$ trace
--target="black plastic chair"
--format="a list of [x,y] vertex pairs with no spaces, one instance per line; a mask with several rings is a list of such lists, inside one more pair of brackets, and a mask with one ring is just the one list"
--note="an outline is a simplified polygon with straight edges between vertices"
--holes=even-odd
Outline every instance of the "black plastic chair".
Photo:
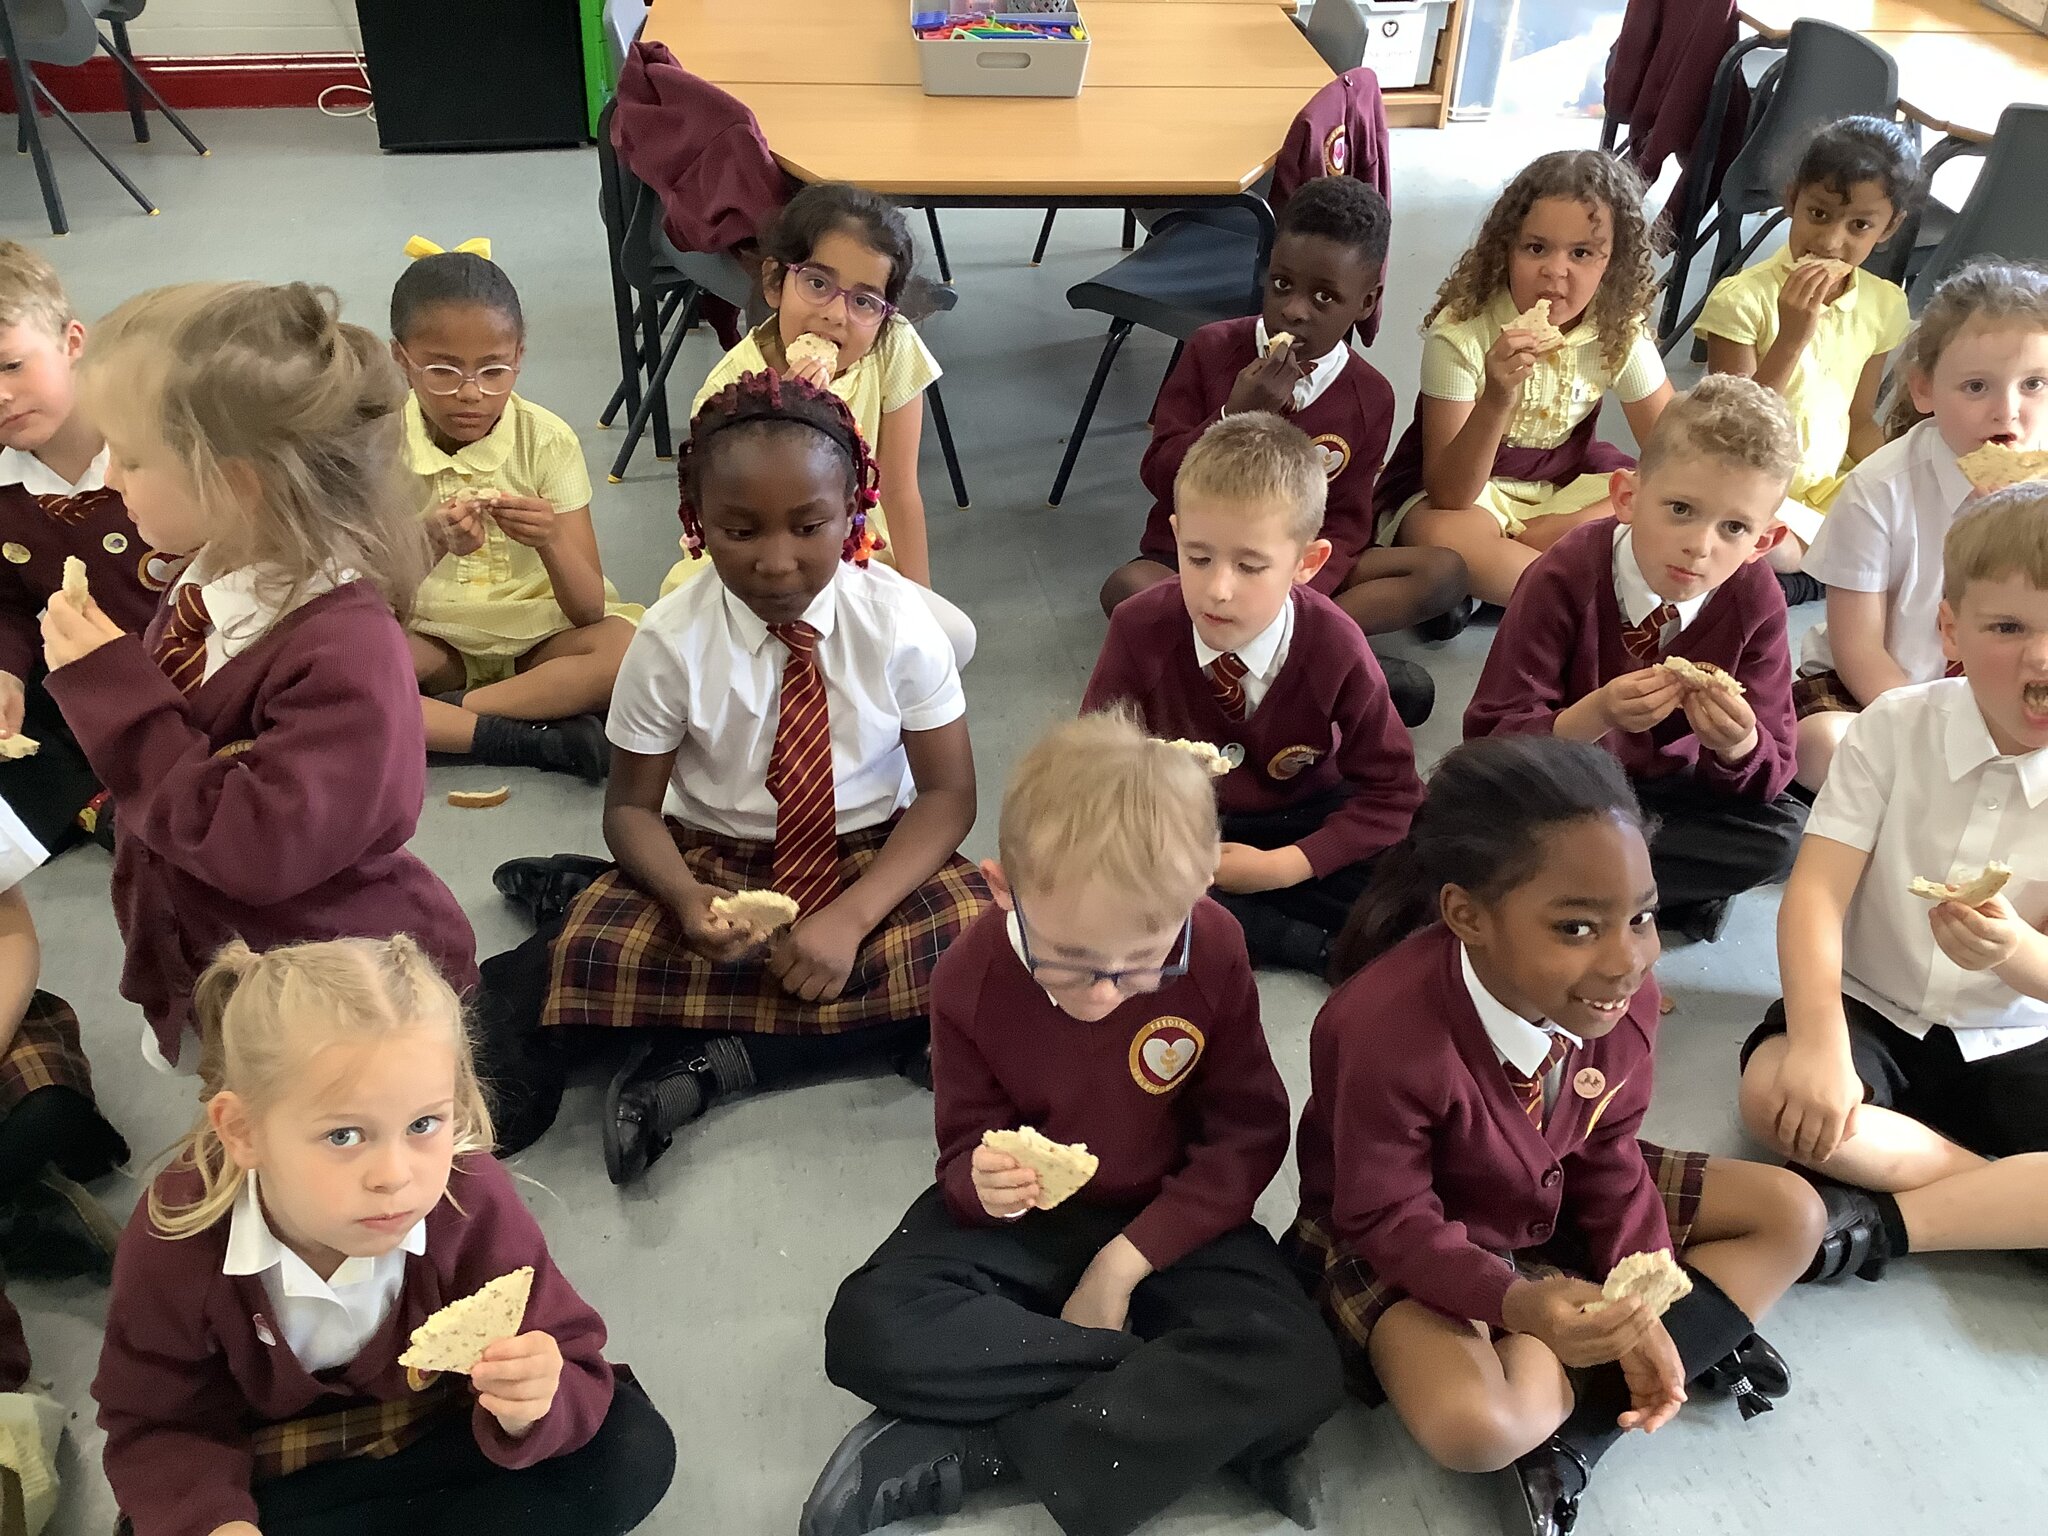
[[[1659,334],[1666,352],[1695,322],[1716,282],[1742,267],[1785,216],[1781,205],[1786,187],[1814,132],[1827,124],[1852,115],[1894,116],[1897,98],[1897,66],[1888,52],[1858,34],[1823,21],[1796,20],[1782,44],[1758,37],[1737,44],[1720,62],[1692,163],[1711,166],[1742,59],[1759,48],[1782,48],[1784,55],[1765,76],[1752,99],[1748,131],[1718,188],[1709,188],[1705,175],[1690,180],[1686,207],[1676,224],[1677,244],[1665,278]],[[1709,236],[1716,237],[1715,251],[1701,299],[1681,314],[1693,262]],[[1771,214],[1745,241],[1745,220],[1765,211]],[[1701,227],[1710,198],[1717,205],[1714,217]]]
[[1986,161],[1973,187],[1941,242],[1909,278],[1909,299],[1916,314],[1943,278],[1974,257],[1995,254],[2004,258],[2048,261],[2048,199],[2043,198],[2043,167],[2048,165],[2048,105],[2017,104],[2006,107],[1988,146],[1948,140],[1928,157],[1931,162],[1962,153],[1982,153]]
[[1335,75],[1362,66],[1368,40],[1367,21],[1354,0],[1315,0],[1306,23],[1296,22]]

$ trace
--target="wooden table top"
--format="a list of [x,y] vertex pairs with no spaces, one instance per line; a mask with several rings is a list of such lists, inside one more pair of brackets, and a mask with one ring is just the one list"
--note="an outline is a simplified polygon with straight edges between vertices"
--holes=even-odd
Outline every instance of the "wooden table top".
[[1775,40],[1784,37],[1793,21],[1802,17],[1827,21],[1860,33],[1996,35],[2029,32],[2025,24],[1973,0],[1740,0],[1739,19],[1760,33]]
[[2034,33],[1974,36],[1895,33],[1871,33],[1871,39],[1892,53],[1899,67],[1901,109],[1908,116],[1941,132],[1979,142],[1991,139],[2003,108],[2015,102],[2048,103],[2048,38]]

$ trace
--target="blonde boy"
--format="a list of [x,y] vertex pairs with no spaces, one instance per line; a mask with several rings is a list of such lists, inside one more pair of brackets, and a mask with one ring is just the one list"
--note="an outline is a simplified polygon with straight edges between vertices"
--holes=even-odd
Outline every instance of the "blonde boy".
[[[1230,915],[1202,897],[1218,851],[1216,815],[1205,772],[1188,753],[1148,738],[1125,716],[1101,713],[1053,728],[1019,764],[1001,810],[1000,859],[982,865],[999,902],[942,957],[931,984],[938,1179],[869,1261],[842,1286],[826,1326],[827,1375],[878,1408],[850,1432],[821,1475],[802,1516],[803,1536],[851,1536],[912,1515],[957,1513],[964,1493],[1007,1480],[1038,1497],[1067,1536],[1123,1536],[1227,1464],[1297,1520],[1311,1515],[1295,1451],[1335,1408],[1342,1390],[1329,1337],[1251,1209],[1286,1154],[1287,1096],[1269,1055],[1244,944]],[[1084,1143],[1100,1166],[1079,1192],[1050,1210],[1035,1172],[981,1143],[984,1132],[1031,1126],[1058,1143]]]

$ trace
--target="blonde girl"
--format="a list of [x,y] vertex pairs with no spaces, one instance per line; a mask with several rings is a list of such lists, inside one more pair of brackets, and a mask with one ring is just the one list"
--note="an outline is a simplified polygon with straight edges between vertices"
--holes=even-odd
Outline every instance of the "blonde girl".
[[[489,1152],[491,1129],[456,997],[415,942],[404,937],[291,945],[262,955],[234,942],[198,981],[208,1096],[197,1124],[153,1182],[120,1242],[95,1397],[106,1436],[105,1471],[135,1536],[318,1536],[378,1529],[617,1533],[632,1530],[663,1495],[673,1469],[673,1439],[642,1391],[603,1359],[604,1325],[554,1265],[536,1223]],[[412,1331],[442,1307],[529,1265],[533,1284],[517,1333],[486,1341],[466,1378],[401,1365]]]

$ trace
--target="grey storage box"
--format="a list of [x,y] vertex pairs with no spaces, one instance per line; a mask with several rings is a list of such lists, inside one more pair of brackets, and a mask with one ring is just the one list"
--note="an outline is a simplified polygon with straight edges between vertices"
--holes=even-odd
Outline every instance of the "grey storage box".
[[2037,30],[2048,34],[2048,0],[1981,0],[1989,8],[2022,21]]
[[[1071,98],[1081,93],[1090,49],[1084,22],[1080,41],[1047,38],[993,39],[921,39],[917,41],[923,93],[932,96],[965,96]],[[1081,20],[1073,8],[1055,12],[1047,8],[1042,15]],[[1040,19],[1033,15],[1019,16],[1020,20]]]

